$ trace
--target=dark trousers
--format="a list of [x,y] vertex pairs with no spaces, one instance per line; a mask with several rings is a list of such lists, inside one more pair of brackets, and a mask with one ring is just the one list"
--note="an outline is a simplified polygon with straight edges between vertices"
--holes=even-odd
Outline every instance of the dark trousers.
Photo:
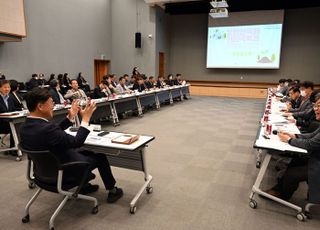
[[289,200],[298,188],[300,182],[303,182],[308,180],[308,159],[294,158],[290,163],[284,174],[280,179],[278,185],[274,189],[279,191],[281,195],[281,198],[285,200]]
[[113,176],[108,160],[105,154],[98,153],[94,153],[86,150],[79,151],[79,155],[82,155],[84,159],[83,160],[87,162],[91,165],[91,170],[93,170],[97,168],[104,184],[106,190],[110,190],[114,188],[116,182]]
[[10,134],[10,149],[12,146],[13,148],[15,144],[14,141],[13,137],[9,123],[10,122],[1,122],[0,125],[0,134]]

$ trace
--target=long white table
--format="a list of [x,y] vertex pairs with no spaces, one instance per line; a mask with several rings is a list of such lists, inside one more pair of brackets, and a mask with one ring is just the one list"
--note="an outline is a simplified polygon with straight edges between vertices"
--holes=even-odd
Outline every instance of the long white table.
[[[255,209],[257,206],[257,202],[254,198],[255,194],[266,197],[274,201],[293,209],[297,211],[297,215],[296,216],[298,220],[302,221],[306,219],[306,217],[303,212],[303,208],[294,204],[271,195],[265,192],[260,188],[261,184],[273,155],[281,155],[283,154],[287,156],[297,157],[302,156],[308,154],[307,150],[295,147],[281,141],[277,135],[271,132],[271,135],[266,135],[265,131],[266,125],[262,117],[261,121],[261,125],[258,131],[256,140],[253,147],[257,149],[258,153],[257,165],[260,169],[250,195],[249,198],[250,199],[249,203],[250,207]],[[272,125],[272,130],[281,130],[289,132],[295,134],[299,134],[300,132],[296,125],[288,122],[282,115],[281,111],[286,105],[276,100],[276,98],[271,96],[270,90],[269,93],[266,104],[266,110],[270,110],[269,118],[267,123]],[[265,153],[264,159],[262,161],[262,155]],[[272,102],[269,104],[269,100]],[[270,109],[269,105],[272,107]]]
[[[152,193],[153,189],[151,185],[152,177],[148,172],[147,167],[146,161],[145,157],[147,144],[154,140],[155,138],[154,136],[140,135],[140,139],[130,145],[113,143],[112,144],[111,140],[119,136],[125,134],[123,133],[112,132],[102,137],[98,136],[99,132],[91,131],[86,140],[83,148],[92,151],[96,153],[101,153],[106,154],[110,165],[117,167],[140,171],[144,173],[144,181],[145,181],[139,190],[130,203],[130,213],[134,214],[137,209],[136,204],[141,195],[145,190],[148,194]],[[76,132],[72,132],[71,133],[69,129],[65,131],[71,135],[76,135]]]
[[[18,133],[17,130],[17,126],[25,121],[26,117],[26,113],[23,111],[16,111],[18,112],[13,112],[3,114],[0,117],[1,120],[5,120],[9,122],[10,127],[12,135],[14,142],[15,145],[11,148],[2,148],[1,147],[0,152],[11,151],[17,151],[17,155],[16,160],[19,161],[20,161],[22,157],[22,153],[18,147],[19,143]],[[6,116],[5,114],[6,114],[8,115]]]

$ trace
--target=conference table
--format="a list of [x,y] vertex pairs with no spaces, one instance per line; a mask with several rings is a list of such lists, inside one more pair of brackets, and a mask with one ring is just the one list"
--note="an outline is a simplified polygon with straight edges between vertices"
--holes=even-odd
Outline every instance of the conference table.
[[[114,126],[120,125],[118,114],[124,112],[137,110],[139,117],[143,117],[143,107],[148,106],[155,106],[159,110],[162,103],[167,102],[173,104],[175,98],[179,98],[182,102],[185,96],[190,95],[189,84],[174,86],[164,88],[148,90],[143,92],[135,92],[130,94],[118,95],[109,98],[93,99],[91,100],[96,102],[97,108],[93,114],[91,120],[98,120],[102,118],[111,117]],[[0,148],[0,152],[3,152],[13,150],[17,151],[18,155],[16,160],[20,161],[22,157],[22,154],[18,147],[19,141],[19,127],[25,120],[29,111],[26,110],[22,111],[16,111],[11,113],[0,115],[0,119],[6,119],[9,123],[15,143],[14,148]],[[66,116],[71,105],[55,105],[53,113],[53,121],[57,123],[61,122]],[[76,119],[78,126],[81,118]]]
[[[136,204],[144,191],[148,194],[152,193],[153,189],[151,185],[152,177],[149,173],[147,169],[146,158],[146,154],[147,144],[154,140],[155,138],[154,136],[144,135],[140,135],[138,140],[130,144],[126,144],[112,143],[112,140],[123,135],[128,135],[124,133],[111,132],[106,135],[102,136],[98,136],[99,132],[91,131],[85,141],[83,148],[96,153],[101,153],[106,154],[109,162],[111,166],[113,166],[133,170],[140,171],[144,173],[144,182],[137,193],[134,197],[130,203],[130,213],[133,214],[135,213],[137,209]],[[77,132],[71,132],[69,128],[65,131],[71,135],[75,136]]]
[[17,151],[17,155],[16,160],[19,161],[22,159],[22,153],[18,147],[19,141],[19,134],[18,130],[20,125],[24,122],[26,118],[26,113],[27,115],[28,111],[18,111],[16,112],[12,112],[4,113],[0,114],[0,120],[4,120],[8,122],[10,127],[12,136],[14,141],[14,146],[10,148],[0,148],[0,152],[13,151]]
[[[287,107],[285,103],[281,103],[272,93],[272,89],[269,89],[264,114],[261,120],[261,124],[258,130],[255,142],[253,146],[258,152],[257,162],[260,161],[260,164],[257,163],[260,169],[249,197],[250,201],[249,202],[250,207],[254,209],[257,207],[257,202],[254,198],[255,194],[265,197],[297,211],[296,218],[301,221],[303,221],[307,218],[303,212],[303,208],[294,204],[271,195],[263,191],[260,186],[273,157],[301,157],[308,154],[307,150],[295,147],[281,141],[277,135],[277,131],[280,130],[299,135],[300,131],[294,123],[289,123],[287,119],[282,114],[281,110]],[[261,155],[265,155],[263,159]]]

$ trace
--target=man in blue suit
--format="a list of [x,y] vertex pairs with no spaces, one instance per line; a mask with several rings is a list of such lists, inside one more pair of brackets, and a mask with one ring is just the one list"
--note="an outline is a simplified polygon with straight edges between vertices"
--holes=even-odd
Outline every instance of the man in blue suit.
[[[12,112],[14,111],[21,110],[21,108],[16,108],[14,104],[14,102],[12,96],[10,96],[11,87],[10,86],[10,82],[7,80],[0,80],[0,113]],[[12,147],[14,146],[14,142],[13,138],[11,134],[11,129],[8,121],[4,119],[1,119],[0,122],[0,133],[2,134],[6,134],[10,133],[10,147]]]
[[[56,155],[59,160],[63,163],[74,161],[83,161],[88,162],[91,166],[91,171],[97,167],[105,187],[109,192],[107,199],[107,203],[113,203],[123,196],[123,190],[114,186],[116,182],[114,178],[108,161],[106,155],[102,154],[96,154],[89,151],[81,150],[80,148],[84,143],[87,137],[90,132],[88,128],[90,119],[96,108],[96,106],[94,102],[87,105],[84,109],[80,109],[79,104],[79,100],[74,100],[66,118],[58,125],[50,121],[53,117],[53,110],[54,104],[51,96],[46,89],[40,88],[35,88],[27,94],[26,99],[27,106],[30,112],[30,116],[28,116],[25,123],[21,126],[20,131],[21,144],[25,149],[38,151],[43,150],[49,150]],[[73,124],[75,117],[78,113],[82,116],[82,120],[81,124],[75,137],[63,131]],[[83,193],[93,192],[99,189],[97,185],[86,184]]]

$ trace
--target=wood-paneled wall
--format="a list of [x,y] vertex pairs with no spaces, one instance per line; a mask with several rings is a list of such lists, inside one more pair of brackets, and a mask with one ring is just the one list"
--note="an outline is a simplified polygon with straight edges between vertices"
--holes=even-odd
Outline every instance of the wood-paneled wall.
[[194,81],[190,80],[192,81],[188,81],[191,85],[190,90],[192,95],[215,96],[233,97],[252,98],[266,98],[267,88],[276,86],[276,84],[270,83],[262,83],[240,82],[220,82],[214,81],[216,82],[210,81]]

